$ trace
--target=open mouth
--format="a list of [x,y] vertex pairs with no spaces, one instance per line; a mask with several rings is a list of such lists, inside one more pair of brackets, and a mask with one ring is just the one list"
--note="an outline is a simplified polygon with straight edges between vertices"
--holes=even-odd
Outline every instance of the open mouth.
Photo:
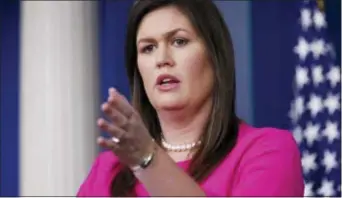
[[179,83],[179,81],[174,79],[168,78],[163,79],[160,83],[159,81],[159,85],[170,84],[175,83]]
[[157,78],[157,82],[156,83],[159,90],[163,91],[167,91],[171,90],[179,86],[180,81],[174,76],[166,74],[162,75],[161,75]]

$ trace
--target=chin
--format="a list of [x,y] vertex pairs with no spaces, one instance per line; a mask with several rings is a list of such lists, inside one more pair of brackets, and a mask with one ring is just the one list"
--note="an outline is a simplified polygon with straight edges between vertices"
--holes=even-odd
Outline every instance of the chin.
[[163,110],[177,110],[182,109],[185,105],[185,101],[180,99],[176,97],[160,97],[155,101],[156,107],[155,105],[156,109]]

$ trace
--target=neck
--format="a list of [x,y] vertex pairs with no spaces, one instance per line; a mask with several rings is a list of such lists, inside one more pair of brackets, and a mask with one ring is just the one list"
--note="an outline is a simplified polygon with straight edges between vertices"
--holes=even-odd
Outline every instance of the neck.
[[171,144],[175,144],[192,143],[197,141],[201,136],[208,119],[211,110],[212,100],[208,99],[200,108],[191,107],[185,108],[178,110],[162,110],[158,111],[158,116],[165,141]]

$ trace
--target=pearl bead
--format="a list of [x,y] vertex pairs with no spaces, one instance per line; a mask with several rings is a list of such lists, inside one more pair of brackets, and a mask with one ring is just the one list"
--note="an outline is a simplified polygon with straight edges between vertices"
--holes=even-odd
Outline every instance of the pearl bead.
[[176,145],[172,145],[164,141],[166,140],[162,139],[162,146],[166,149],[170,151],[180,152],[183,151],[190,150],[195,147],[201,144],[201,141],[199,141],[187,144]]

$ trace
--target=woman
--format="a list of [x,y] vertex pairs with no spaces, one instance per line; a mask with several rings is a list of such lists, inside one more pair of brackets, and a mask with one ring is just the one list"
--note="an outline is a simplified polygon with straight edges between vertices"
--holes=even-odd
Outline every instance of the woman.
[[141,0],[136,2],[131,11],[128,26],[126,46],[126,64],[132,92],[133,106],[119,93],[113,87],[109,91],[108,101],[103,104],[102,108],[108,120],[102,118],[98,120],[99,127],[109,133],[112,138],[108,139],[100,137],[97,142],[102,146],[111,150],[100,154],[94,163],[88,176],[79,189],[78,196],[303,196],[303,181],[301,169],[300,154],[290,132],[272,128],[253,128],[237,118],[235,111],[235,76],[233,46],[228,30],[217,8],[211,0]]

